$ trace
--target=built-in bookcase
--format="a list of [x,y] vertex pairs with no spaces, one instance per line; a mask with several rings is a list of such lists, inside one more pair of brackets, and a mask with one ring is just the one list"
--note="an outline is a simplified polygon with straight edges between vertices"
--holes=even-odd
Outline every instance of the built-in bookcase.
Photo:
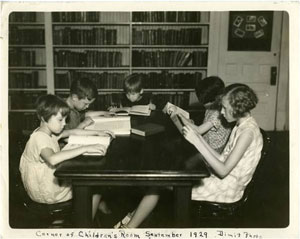
[[44,14],[36,12],[12,12],[9,17],[9,125],[10,128],[31,129],[38,125],[34,109],[34,102],[39,95],[47,93],[46,61],[45,40],[45,35]]
[[[208,50],[209,38],[209,24],[210,16],[209,12],[160,12],[57,12],[47,13],[15,12],[10,15],[9,48],[9,76],[10,116],[17,115],[17,119],[23,113],[32,114],[34,107],[33,103],[39,95],[46,93],[53,93],[65,98],[68,94],[71,81],[77,78],[87,78],[93,80],[98,88],[99,96],[94,105],[94,109],[105,109],[112,104],[117,105],[120,100],[124,78],[131,73],[143,74],[145,91],[152,93],[154,101],[160,109],[168,101],[185,108],[189,105],[190,95],[199,81],[207,75]],[[22,128],[31,129],[36,126],[32,124],[34,115],[27,126],[25,122]]]

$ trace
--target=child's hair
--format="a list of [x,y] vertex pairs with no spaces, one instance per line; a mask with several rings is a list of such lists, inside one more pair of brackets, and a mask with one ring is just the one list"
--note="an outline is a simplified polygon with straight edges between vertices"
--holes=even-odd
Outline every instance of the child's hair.
[[57,113],[61,111],[61,113],[63,117],[68,116],[70,109],[66,102],[57,96],[49,94],[45,95],[43,95],[38,98],[36,102],[36,111],[38,119],[41,120],[43,119],[44,121],[48,122],[48,121],[52,115],[57,115]]
[[72,82],[70,89],[70,94],[75,94],[77,95],[79,99],[83,99],[87,98],[89,100],[96,98],[97,94],[97,89],[93,81],[87,78],[82,78],[84,79],[77,79]]
[[123,87],[125,92],[128,93],[140,93],[143,88],[143,84],[142,75],[135,73],[136,74],[132,74],[126,77],[124,81],[124,85]]
[[222,94],[225,87],[225,85],[222,79],[216,76],[209,76],[211,77],[207,77],[200,81],[196,87],[195,91],[198,98],[200,104],[204,105],[207,103],[211,102],[215,102],[217,96]]
[[226,96],[233,110],[232,116],[236,118],[244,117],[246,113],[247,113],[254,108],[258,102],[258,98],[255,92],[248,86],[244,84],[234,84],[227,86],[224,91],[223,97]]

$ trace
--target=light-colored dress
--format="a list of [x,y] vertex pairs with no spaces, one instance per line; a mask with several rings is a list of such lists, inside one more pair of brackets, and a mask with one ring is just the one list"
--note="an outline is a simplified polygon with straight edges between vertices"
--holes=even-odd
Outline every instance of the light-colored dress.
[[263,142],[262,136],[258,125],[253,117],[249,117],[239,125],[234,127],[231,134],[228,142],[221,156],[221,161],[224,162],[228,157],[230,153],[234,147],[239,136],[244,132],[249,130],[253,132],[254,137],[250,145],[238,163],[233,169],[225,178],[221,179],[213,174],[209,177],[201,180],[199,185],[195,186],[192,190],[192,200],[207,201],[224,202],[228,203],[238,201],[243,195],[244,190],[246,186],[252,178],[253,174],[260,159]]
[[43,160],[40,155],[43,148],[49,148],[56,152],[60,151],[56,136],[50,136],[43,132],[35,130],[30,137],[29,141],[27,143],[24,151],[21,157],[20,164],[20,170],[23,183],[26,190],[31,199],[36,202],[50,204],[66,201],[72,198],[72,192],[70,184],[62,184],[54,175],[55,170],[55,166],[52,166]]
[[203,121],[203,123],[208,122],[212,123],[213,127],[208,130],[203,136],[204,140],[215,150],[221,154],[227,142],[231,132],[232,128],[228,124],[224,118],[224,122],[222,122],[220,112],[217,110],[213,110],[207,109],[205,113],[205,117]]

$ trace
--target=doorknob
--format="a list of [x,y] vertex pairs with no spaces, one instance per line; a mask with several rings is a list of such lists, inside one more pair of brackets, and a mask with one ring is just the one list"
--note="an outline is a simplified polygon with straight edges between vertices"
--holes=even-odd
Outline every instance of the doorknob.
[[277,67],[273,66],[272,68],[271,66],[271,75],[270,84],[272,85],[276,85],[277,77]]

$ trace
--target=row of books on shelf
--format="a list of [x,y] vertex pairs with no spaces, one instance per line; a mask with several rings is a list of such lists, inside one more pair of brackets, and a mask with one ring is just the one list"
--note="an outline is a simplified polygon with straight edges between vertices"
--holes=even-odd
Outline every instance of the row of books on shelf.
[[31,72],[9,72],[9,87],[12,88],[40,88],[44,87],[45,88],[47,84],[46,79],[46,75],[45,71],[33,71]]
[[40,123],[35,112],[14,112],[9,114],[9,129],[18,130],[28,130],[32,131],[38,127]]
[[[194,89],[198,82],[203,78],[204,72],[186,73],[163,73],[151,72],[149,73],[138,73],[142,75],[143,83],[145,89]],[[122,89],[124,80],[127,74],[125,73],[111,73],[105,72],[101,73],[85,72],[81,72],[69,71],[71,72],[56,73],[55,78],[55,88],[64,89],[69,88],[73,79],[81,79],[85,78],[93,81],[98,89]]]
[[63,89],[68,88],[70,88],[71,84],[72,81],[76,79],[89,79],[93,81],[98,89],[122,89],[123,87],[123,81],[127,74],[125,73],[111,73],[105,72],[101,73],[87,72],[80,72],[71,71],[67,72],[61,73],[56,73],[55,76],[55,88]]
[[46,62],[45,49],[28,49],[12,48],[14,49],[9,49],[9,66],[45,66]]
[[107,51],[101,52],[99,51],[87,50],[80,52],[71,51],[67,50],[62,50],[58,51],[54,51],[54,66],[57,67],[119,67],[124,65],[122,65],[123,55],[122,57],[122,52],[116,51]]
[[38,44],[42,45],[45,44],[45,33],[44,29],[20,29],[17,27],[11,27],[9,31],[9,43],[12,44]]
[[161,50],[155,51],[133,50],[132,55],[132,65],[136,67],[184,67],[188,66],[195,67],[203,67],[207,66],[207,50],[201,51],[194,51],[190,52],[182,51],[163,51]]
[[145,30],[146,29],[140,30],[136,30],[138,29],[133,28],[132,34],[133,44],[142,45],[191,45],[208,44],[208,31],[207,27],[204,28],[186,28],[178,30],[172,29],[160,29],[162,28],[157,29]]
[[43,22],[44,20],[44,13],[42,12],[12,12],[9,16],[9,21],[12,22],[18,22],[22,23],[27,22]]
[[54,44],[59,45],[113,45],[117,44],[117,31],[116,29],[112,29],[98,28],[94,27],[91,29],[71,29],[70,27],[66,27],[62,29],[57,29],[53,31],[53,40]]
[[100,18],[100,12],[53,12],[52,15],[52,21],[55,22],[99,22]]
[[30,110],[35,109],[35,103],[37,99],[40,95],[46,94],[46,90],[45,92],[31,92],[25,91],[27,92],[19,91],[17,92],[11,92],[10,94],[9,101],[10,109],[17,110],[28,109],[26,110],[32,109]]
[[145,12],[133,12],[132,17],[132,21],[135,22],[208,22],[209,20],[209,12],[200,12],[190,11],[186,12],[180,11],[181,12],[169,11],[164,12],[162,11],[149,11]]

